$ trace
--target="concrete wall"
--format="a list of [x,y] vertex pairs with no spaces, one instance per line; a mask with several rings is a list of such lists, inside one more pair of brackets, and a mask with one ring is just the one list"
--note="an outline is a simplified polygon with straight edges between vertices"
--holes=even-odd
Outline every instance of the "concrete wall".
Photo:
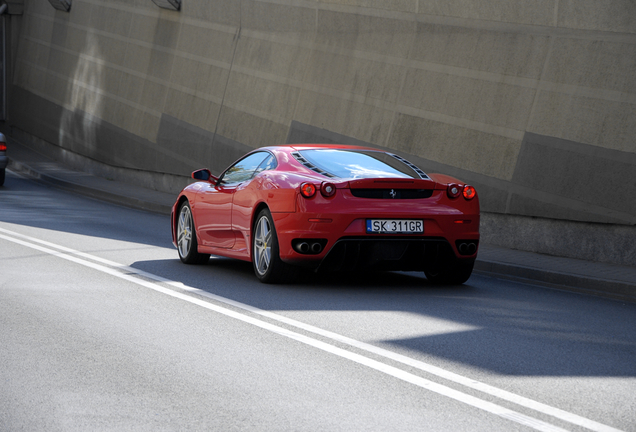
[[[620,246],[608,255],[634,257],[636,242],[636,2],[629,0],[184,0],[180,13],[157,8],[150,0],[73,0],[70,13],[58,11],[45,0],[26,2],[24,16],[12,16],[14,72],[8,122],[16,132],[47,142],[116,170],[131,169],[158,188],[178,188],[191,170],[204,166],[219,171],[250,148],[286,142],[347,142],[388,148],[413,160],[427,171],[448,173],[477,186],[488,225],[483,226],[484,238],[495,243],[553,253],[553,249],[536,246],[536,234],[527,234],[527,218],[543,218],[542,232],[557,239],[563,232],[551,220],[568,221],[576,230],[564,244],[591,231],[606,232],[607,224],[620,226]],[[612,248],[615,239],[609,238],[597,249]],[[607,253],[592,253],[590,258],[606,260]],[[580,246],[560,253],[577,256]],[[500,235],[499,227],[505,225],[507,236]]]

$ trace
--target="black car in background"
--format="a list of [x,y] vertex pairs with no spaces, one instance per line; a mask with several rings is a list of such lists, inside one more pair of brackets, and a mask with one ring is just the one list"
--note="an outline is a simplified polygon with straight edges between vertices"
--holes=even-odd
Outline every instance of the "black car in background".
[[6,155],[7,146],[6,141],[4,134],[0,133],[0,186],[4,185],[6,167],[8,163],[8,159]]

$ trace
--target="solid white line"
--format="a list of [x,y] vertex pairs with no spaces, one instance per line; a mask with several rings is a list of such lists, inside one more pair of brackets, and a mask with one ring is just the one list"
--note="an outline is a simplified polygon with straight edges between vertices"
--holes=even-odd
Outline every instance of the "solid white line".
[[[167,284],[210,299],[248,311],[362,350],[387,358],[496,397],[594,431],[605,432],[620,432],[620,430],[515,394],[414,359],[279,315],[219,296],[140,270],[92,255],[0,228],[0,231],[60,250],[72,254],[70,255],[0,234],[0,238],[56,256],[77,263],[179,299],[189,302],[273,332],[377,370],[423,388],[541,431],[562,431],[563,429],[542,421],[477,398],[377,361],[248,316],[160,286],[154,283],[139,279],[135,275]],[[81,257],[107,265],[115,269],[96,264],[76,257]]]

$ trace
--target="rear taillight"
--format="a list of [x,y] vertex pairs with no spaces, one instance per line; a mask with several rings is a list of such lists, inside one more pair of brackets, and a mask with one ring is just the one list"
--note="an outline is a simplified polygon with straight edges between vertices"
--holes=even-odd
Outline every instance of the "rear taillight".
[[331,197],[335,195],[336,191],[336,186],[332,183],[327,182],[323,182],[321,185],[321,194],[325,197]]
[[448,185],[447,190],[448,197],[454,199],[459,197],[462,191],[460,186],[452,183]]
[[467,185],[465,185],[463,189],[463,195],[466,200],[469,200],[473,199],[476,195],[476,191],[474,187]]
[[0,151],[6,151],[7,149],[6,143],[0,142]]
[[310,183],[302,183],[300,187],[300,194],[306,198],[310,198],[314,196],[316,192],[316,186]]
[[471,200],[476,196],[476,192],[475,188],[469,185],[460,185],[452,183],[447,185],[447,193],[450,199],[456,199],[462,194],[466,200]]

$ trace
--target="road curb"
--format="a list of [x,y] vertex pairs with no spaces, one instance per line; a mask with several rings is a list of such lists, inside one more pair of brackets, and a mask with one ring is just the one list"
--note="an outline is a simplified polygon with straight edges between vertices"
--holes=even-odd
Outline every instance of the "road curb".
[[475,263],[474,273],[527,283],[536,283],[560,290],[575,292],[629,302],[636,303],[635,285],[624,282],[604,279],[546,270],[493,261],[485,261],[478,258]]
[[9,160],[8,168],[26,175],[44,183],[86,196],[136,209],[140,209],[167,215],[171,213],[172,206],[140,199],[92,187],[88,187],[68,180],[63,179],[40,172],[23,163],[10,159]]

